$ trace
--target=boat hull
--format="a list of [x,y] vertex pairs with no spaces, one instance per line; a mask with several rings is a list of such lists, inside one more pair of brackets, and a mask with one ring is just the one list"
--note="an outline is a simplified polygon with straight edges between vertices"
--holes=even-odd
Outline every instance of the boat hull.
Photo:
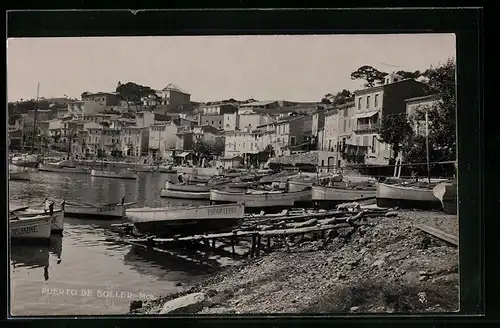
[[445,213],[452,214],[457,214],[458,209],[457,194],[457,185],[453,183],[441,183],[434,187],[433,192],[434,196],[440,200],[442,205],[442,208]]
[[66,216],[71,217],[78,217],[92,219],[121,219],[125,217],[125,213],[126,209],[134,203],[126,203],[123,205],[119,204],[109,205],[98,205],[100,206],[78,204],[66,203],[65,206],[65,212]]
[[210,191],[202,192],[191,192],[175,190],[166,189],[162,188],[160,192],[160,197],[171,198],[181,199],[202,200],[210,200]]
[[9,172],[9,180],[12,181],[29,181],[30,179],[30,177],[29,172],[22,171],[24,172]]
[[39,169],[39,171],[49,172],[58,173],[70,173],[87,174],[91,171],[90,170],[86,168],[72,167],[54,167],[50,165],[45,165],[41,164],[38,169]]
[[177,171],[178,174],[182,174],[184,173],[194,177],[207,177],[207,178],[215,176],[219,174],[219,170],[215,167],[211,168],[206,168],[186,167],[179,167]]
[[316,207],[325,208],[329,208],[333,207],[342,203],[348,202],[361,201],[371,199],[375,199],[376,195],[376,190],[364,190],[346,189],[330,187],[317,186],[313,186],[311,191],[312,193],[312,201]]
[[296,192],[304,190],[308,188],[312,188],[314,181],[297,181],[291,180],[287,183],[289,184],[289,189],[287,189],[291,192]]
[[435,197],[432,189],[427,189],[407,187],[395,185],[391,185],[378,182],[376,195],[377,197],[377,206],[382,207],[396,207],[411,209],[440,209],[442,206],[440,200]]
[[[51,217],[51,233],[62,233],[64,229],[64,210],[60,209],[58,210],[54,210]],[[50,214],[42,210],[26,208],[25,210],[18,211],[14,210],[13,212],[17,215],[21,216],[30,217],[49,215]]]
[[244,205],[240,204],[229,204],[231,205],[201,206],[189,208],[140,208],[130,209],[126,211],[127,219],[133,222],[136,231],[142,234],[153,234],[159,236],[168,236],[225,231],[237,225],[243,219],[245,210]]
[[43,216],[25,217],[21,217],[18,219],[13,219],[9,220],[9,227],[10,237],[12,242],[49,242],[51,233],[51,218],[48,214]]
[[95,169],[91,170],[91,176],[94,177],[108,178],[127,179],[137,179],[137,174],[134,172],[118,172],[106,171],[94,170]]
[[172,191],[193,192],[209,192],[211,188],[215,187],[214,186],[208,185],[186,184],[177,184],[166,181],[164,189]]

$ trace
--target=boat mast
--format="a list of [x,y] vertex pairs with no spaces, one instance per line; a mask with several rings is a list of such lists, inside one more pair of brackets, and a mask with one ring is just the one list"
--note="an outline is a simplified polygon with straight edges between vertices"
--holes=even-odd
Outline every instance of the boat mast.
[[35,144],[35,140],[37,133],[37,127],[36,129],[37,123],[37,115],[39,100],[39,95],[40,83],[38,83],[37,88],[37,94],[34,112],[34,125],[33,130],[34,128],[31,148],[33,153]]
[[426,109],[425,113],[425,117],[426,133],[426,151],[427,169],[428,180],[429,184],[431,182],[430,167],[430,163],[429,144],[429,127],[428,116],[428,112]]

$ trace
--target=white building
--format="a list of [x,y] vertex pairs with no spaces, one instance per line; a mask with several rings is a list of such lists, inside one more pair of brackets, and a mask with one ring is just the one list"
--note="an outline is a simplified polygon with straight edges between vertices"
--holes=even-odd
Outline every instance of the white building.
[[153,122],[149,127],[149,149],[152,154],[159,154],[159,157],[165,158],[167,150],[172,150],[176,148],[176,144],[178,128],[176,125],[171,122]]

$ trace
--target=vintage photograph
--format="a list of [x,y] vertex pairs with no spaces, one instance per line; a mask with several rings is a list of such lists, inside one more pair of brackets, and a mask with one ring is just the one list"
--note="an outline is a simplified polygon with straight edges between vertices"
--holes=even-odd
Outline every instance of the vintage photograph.
[[10,261],[10,316],[222,314],[329,314],[458,312],[459,308],[456,95],[456,43],[455,34],[340,34],[336,35],[288,35],[15,38],[7,39],[9,249]]

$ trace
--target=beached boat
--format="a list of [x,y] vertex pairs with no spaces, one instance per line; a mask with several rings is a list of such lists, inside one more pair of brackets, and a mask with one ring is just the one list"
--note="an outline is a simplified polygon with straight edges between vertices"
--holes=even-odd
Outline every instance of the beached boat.
[[31,217],[47,215],[51,215],[51,233],[61,233],[64,229],[64,216],[65,214],[64,205],[63,203],[61,209],[54,209],[51,213],[47,212],[43,209],[33,208],[28,207],[30,206],[25,206],[12,209],[9,209],[10,213],[17,216],[26,217]]
[[9,172],[9,180],[12,181],[29,181],[30,179],[30,177],[29,172],[25,171],[19,171],[17,172]]
[[456,182],[443,182],[434,187],[433,193],[436,198],[440,200],[444,212],[450,214],[457,214],[458,209],[457,196],[457,186]]
[[222,231],[230,229],[239,223],[243,219],[245,208],[243,204],[229,204],[227,205],[215,205],[192,207],[166,208],[140,208],[128,209],[126,212],[127,219],[133,223],[138,232],[144,234],[165,235],[192,234]]
[[295,203],[311,201],[311,190],[306,190],[298,192],[268,191],[263,191],[251,190],[244,192],[238,192],[212,189],[210,192],[210,201],[214,204],[235,203],[242,202],[245,206],[246,210],[251,211],[258,211],[265,208],[266,212],[273,211],[280,211],[286,208],[293,207]]
[[135,172],[131,171],[124,171],[116,172],[112,171],[98,170],[92,169],[91,172],[91,176],[94,177],[108,178],[129,179],[137,179],[137,175]]
[[200,200],[209,200],[210,198],[210,191],[200,192],[191,192],[187,191],[173,190],[162,188],[160,191],[160,197],[171,198],[181,199]]
[[117,203],[103,204],[81,204],[70,202],[65,201],[65,215],[69,217],[83,217],[95,219],[121,219],[125,217],[125,210],[136,202],[131,202],[125,203],[123,199],[122,202]]
[[9,218],[9,229],[11,241],[34,242],[49,242],[51,233],[51,215],[44,215],[28,216],[24,217],[11,214]]
[[376,190],[360,190],[354,189],[324,186],[312,186],[312,200],[315,205],[321,207],[328,207],[337,205],[341,203],[348,202],[365,200],[370,199],[374,199],[376,196]]
[[440,201],[434,194],[432,189],[426,188],[419,188],[412,186],[393,185],[382,183],[378,183],[376,192],[377,202],[377,206],[382,207],[393,207],[423,209],[438,209],[442,206]]

